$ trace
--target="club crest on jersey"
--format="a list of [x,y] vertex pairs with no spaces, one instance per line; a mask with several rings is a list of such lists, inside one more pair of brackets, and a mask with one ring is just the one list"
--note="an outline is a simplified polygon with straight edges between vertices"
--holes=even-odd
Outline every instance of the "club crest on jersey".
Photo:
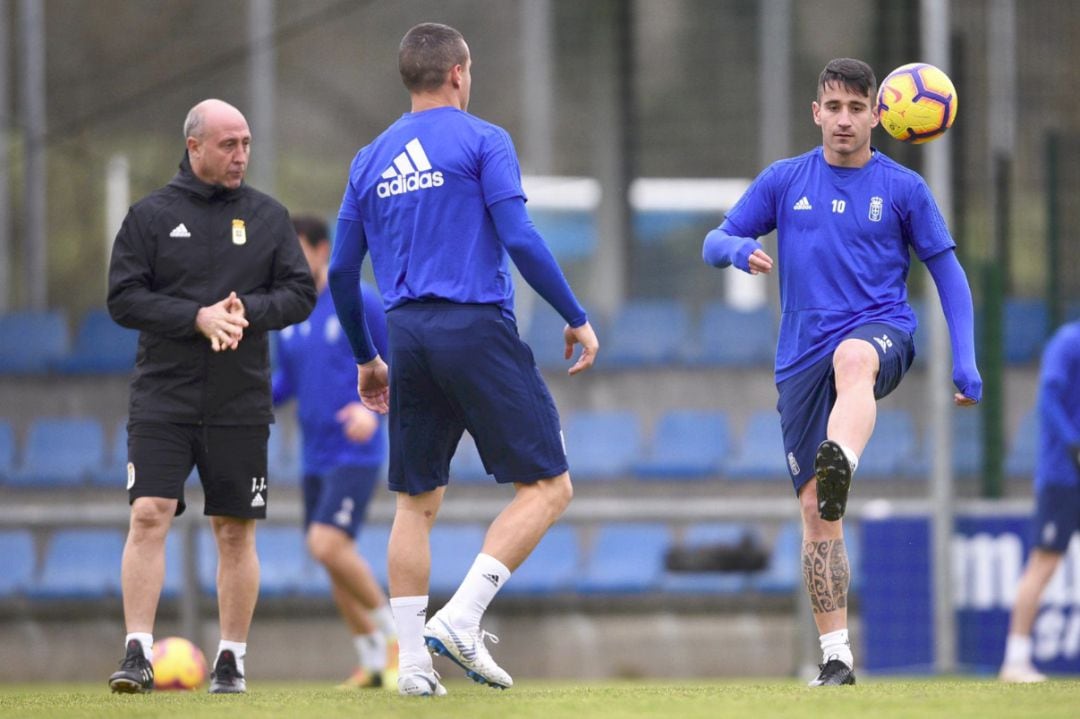
[[405,150],[394,158],[392,165],[381,174],[382,181],[376,187],[377,196],[383,199],[411,192],[442,186],[444,182],[443,172],[433,170],[431,163],[418,138],[415,138],[405,145]]
[[873,196],[870,201],[868,217],[870,221],[877,222],[881,222],[883,211],[883,198],[879,196]]
[[244,245],[246,242],[246,230],[244,220],[240,219],[232,219],[232,241],[234,245]]

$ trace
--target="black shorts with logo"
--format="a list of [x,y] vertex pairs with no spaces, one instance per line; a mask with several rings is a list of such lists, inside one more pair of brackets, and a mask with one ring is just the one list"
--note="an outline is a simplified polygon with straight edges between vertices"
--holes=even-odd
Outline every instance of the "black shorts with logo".
[[204,515],[255,519],[265,518],[268,498],[267,459],[268,425],[202,425],[136,420],[128,423],[128,449],[127,486],[130,504],[140,497],[157,497],[178,500],[176,515],[182,514],[186,507],[183,494],[184,484],[193,467],[197,467],[205,495]]

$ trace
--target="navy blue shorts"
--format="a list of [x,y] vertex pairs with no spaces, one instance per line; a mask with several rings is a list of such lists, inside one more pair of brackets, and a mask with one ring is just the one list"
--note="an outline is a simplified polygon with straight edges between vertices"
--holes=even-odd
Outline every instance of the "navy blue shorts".
[[1036,511],[1033,528],[1033,546],[1046,551],[1061,554],[1065,553],[1073,533],[1080,529],[1080,487],[1065,485],[1046,485],[1037,492]]
[[449,464],[464,430],[470,431],[486,471],[501,483],[528,483],[560,475],[568,469],[558,414],[551,396],[537,368],[531,350],[518,336],[517,328],[496,306],[436,302],[407,304],[388,312],[390,391],[389,432],[389,489],[414,495],[437,489],[449,482]]
[[355,540],[363,521],[379,474],[379,466],[343,465],[319,474],[307,474],[303,477],[304,521],[305,532],[313,522],[336,527]]
[[[818,447],[827,437],[828,419],[836,399],[835,376],[832,353],[802,372],[781,382],[777,387],[779,394],[777,408],[781,416],[781,425],[788,468],[796,493],[813,475],[813,462]],[[892,392],[899,384],[914,359],[914,346],[910,335],[892,326],[879,323],[872,323],[858,327],[842,339],[864,339],[877,350],[880,363],[874,389],[875,398],[880,399]]]

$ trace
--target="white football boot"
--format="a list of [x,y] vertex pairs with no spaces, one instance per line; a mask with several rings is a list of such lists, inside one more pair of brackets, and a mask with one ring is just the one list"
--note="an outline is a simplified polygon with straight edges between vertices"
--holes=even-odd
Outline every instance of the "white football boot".
[[513,685],[513,681],[509,674],[495,663],[484,642],[490,637],[493,643],[498,643],[498,637],[480,629],[475,633],[456,629],[438,612],[426,624],[424,634],[426,644],[433,653],[447,657],[464,669],[468,677],[481,684],[488,684],[494,688],[507,689]]
[[431,672],[411,671],[401,671],[397,682],[399,694],[403,696],[443,696],[447,694],[445,687],[440,683],[438,673],[433,670]]
[[999,680],[1008,683],[1039,683],[1047,680],[1046,676],[1038,671],[1034,666],[1029,663],[1021,663],[1017,664],[1006,664],[1002,666],[999,675]]

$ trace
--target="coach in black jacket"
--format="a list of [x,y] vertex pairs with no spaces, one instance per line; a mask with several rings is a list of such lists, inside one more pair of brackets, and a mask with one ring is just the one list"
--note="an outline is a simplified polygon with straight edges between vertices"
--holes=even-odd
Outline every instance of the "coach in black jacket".
[[222,639],[214,664],[211,693],[243,693],[246,640],[258,592],[259,568],[255,547],[255,519],[266,517],[268,424],[272,423],[268,331],[303,321],[317,300],[313,282],[286,209],[274,199],[244,184],[251,139],[246,120],[237,109],[219,100],[206,100],[191,109],[184,124],[187,152],[174,179],[132,206],[114,243],[109,274],[108,310],[118,323],[141,331],[131,390],[128,431],[128,478],[131,524],[121,567],[127,635],[124,660],[109,682],[114,692],[148,692],[152,687],[151,648],[154,619],[164,576],[164,541],[173,516],[184,512],[183,483],[197,465],[218,549],[218,595]]

